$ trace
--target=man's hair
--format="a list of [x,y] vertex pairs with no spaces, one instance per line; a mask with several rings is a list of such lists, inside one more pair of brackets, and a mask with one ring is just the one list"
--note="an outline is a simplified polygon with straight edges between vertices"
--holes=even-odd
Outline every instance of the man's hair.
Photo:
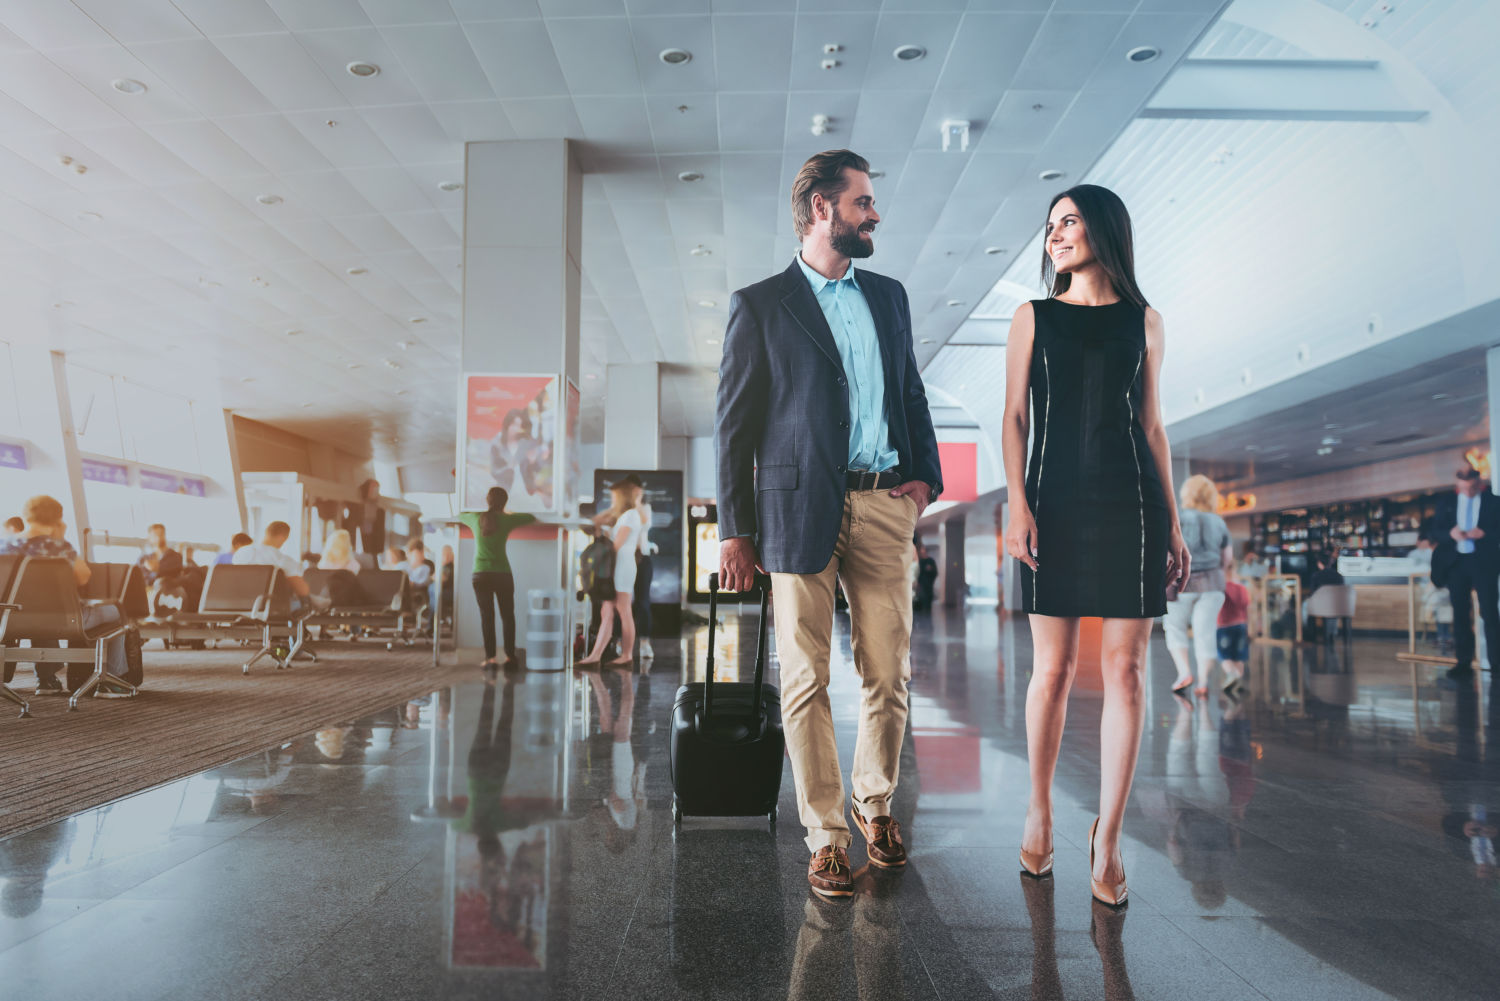
[[411,550],[415,550],[425,552],[425,545],[421,538],[413,538],[408,541],[407,546],[408,554]]
[[12,516],[5,521],[4,525],[6,530],[14,533],[18,533],[25,530],[25,524],[23,518],[16,516]]
[[266,527],[265,532],[265,537],[289,537],[291,531],[290,524],[280,520],[269,523]]
[[253,543],[253,538],[246,533],[240,532],[234,534],[231,540],[231,548],[237,548],[242,547]]
[[165,534],[166,530],[164,524],[159,523],[155,523],[148,526],[147,532],[160,531]]
[[23,517],[27,523],[48,527],[54,527],[63,520],[63,509],[61,503],[52,497],[45,495],[36,495],[27,500],[23,508]]
[[801,168],[792,186],[791,199],[795,232],[800,241],[813,223],[812,200],[814,194],[821,194],[825,199],[836,200],[846,188],[849,180],[844,173],[846,167],[868,174],[870,169],[868,160],[846,149],[824,151],[808,159]]

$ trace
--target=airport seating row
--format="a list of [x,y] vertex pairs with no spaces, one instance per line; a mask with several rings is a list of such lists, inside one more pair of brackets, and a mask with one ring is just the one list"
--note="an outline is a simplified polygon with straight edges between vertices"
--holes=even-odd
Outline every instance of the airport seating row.
[[[105,670],[107,645],[127,629],[138,629],[142,641],[160,638],[167,646],[235,641],[257,649],[241,666],[242,674],[268,655],[280,671],[299,657],[318,659],[309,642],[309,628],[347,627],[364,635],[389,636],[388,647],[411,643],[416,612],[408,576],[402,571],[309,571],[306,577],[313,598],[297,598],[279,567],[223,564],[209,567],[196,610],[174,610],[166,603],[152,600],[139,566],[121,563],[93,565],[90,580],[82,591],[76,587],[72,565],[65,559],[0,555],[0,698],[22,706],[22,716],[30,715],[27,700],[9,686],[17,663],[92,664],[92,672],[86,679],[69,674],[70,710],[87,694],[134,695],[137,687]],[[90,605],[112,605],[120,614],[107,626],[85,627],[85,609]]]

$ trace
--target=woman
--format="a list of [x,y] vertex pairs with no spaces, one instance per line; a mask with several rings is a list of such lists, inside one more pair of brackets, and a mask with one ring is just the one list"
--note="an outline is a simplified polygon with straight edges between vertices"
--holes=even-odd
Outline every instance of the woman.
[[347,530],[339,529],[329,535],[325,543],[324,550],[317,563],[317,570],[345,570],[358,574],[362,566],[354,555],[351,535]]
[[636,632],[633,618],[632,605],[637,568],[635,558],[642,526],[638,505],[641,491],[635,484],[622,479],[611,485],[612,507],[596,521],[613,525],[611,536],[615,548],[614,599],[603,605],[600,628],[593,650],[578,665],[599,665],[612,635],[613,617],[618,616],[621,626],[621,656],[606,663],[618,666],[632,664]]
[[[1185,692],[1194,682],[1189,656],[1189,625],[1192,629],[1192,643],[1201,677],[1197,693],[1206,697],[1213,669],[1218,664],[1217,619],[1225,597],[1225,569],[1233,560],[1232,540],[1226,524],[1216,511],[1220,496],[1213,482],[1203,475],[1193,475],[1181,487],[1181,530],[1191,555],[1192,573],[1176,598],[1168,602],[1165,623],[1167,646],[1177,667],[1177,677],[1172,686],[1175,693]],[[1239,675],[1226,668],[1224,689],[1229,692],[1238,684]]]
[[[1162,317],[1149,307],[1135,280],[1130,218],[1118,195],[1095,185],[1079,185],[1053,198],[1045,228],[1042,277],[1051,297],[1020,305],[1008,336],[1004,455],[1012,510],[1005,535],[1007,553],[1022,562],[1023,605],[1029,613],[1035,660],[1027,698],[1027,731],[1032,787],[1021,847],[1021,867],[1037,877],[1050,872],[1053,864],[1052,787],[1069,694],[1077,665],[1080,616],[1103,617],[1101,669],[1106,697],[1101,723],[1101,811],[1089,833],[1092,893],[1105,905],[1125,904],[1127,892],[1120,847],[1123,818],[1137,760],[1143,720],[1143,669],[1153,619],[1164,611],[1166,585],[1184,579],[1189,566],[1172,496],[1169,448],[1160,415],[1158,388],[1164,341]],[[1025,449],[1033,412],[1037,418],[1029,468]]]
[[538,443],[532,436],[532,423],[525,409],[517,408],[508,411],[502,423],[502,431],[491,440],[490,449],[491,474],[496,484],[507,490],[515,490],[517,473],[521,478],[521,485],[527,494],[535,493],[534,475],[535,469],[534,454]]
[[472,531],[476,546],[471,582],[479,607],[485,651],[484,670],[497,668],[497,649],[495,627],[495,609],[498,604],[503,626],[503,639],[507,663],[516,660],[514,597],[514,579],[506,550],[509,535],[516,528],[536,521],[535,515],[505,512],[510,495],[499,486],[488,489],[486,496],[487,510],[481,513],[466,512],[459,515],[459,521]]
[[654,572],[652,553],[657,547],[649,539],[650,527],[653,523],[654,513],[646,497],[644,485],[634,473],[627,475],[626,480],[637,488],[638,501],[636,507],[641,523],[635,557],[637,565],[636,579],[634,585],[633,604],[637,634],[640,638],[640,653],[643,661],[654,659],[654,651],[651,646],[652,616],[650,593]]

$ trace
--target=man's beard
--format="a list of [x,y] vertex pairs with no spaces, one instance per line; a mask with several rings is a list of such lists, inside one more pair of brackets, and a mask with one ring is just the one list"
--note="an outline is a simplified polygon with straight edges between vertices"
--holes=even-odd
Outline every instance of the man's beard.
[[869,258],[874,252],[873,239],[867,240],[862,238],[857,227],[845,223],[834,208],[831,218],[830,237],[831,248],[841,255],[853,259]]

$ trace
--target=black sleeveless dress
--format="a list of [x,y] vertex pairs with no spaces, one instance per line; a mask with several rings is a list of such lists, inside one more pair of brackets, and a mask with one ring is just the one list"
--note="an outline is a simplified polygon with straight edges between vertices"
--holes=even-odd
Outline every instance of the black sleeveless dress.
[[1025,612],[1066,617],[1146,618],[1164,615],[1169,512],[1162,484],[1141,423],[1146,347],[1143,309],[1127,301],[1092,307],[1048,299],[1034,300],[1035,330],[1030,375],[1033,438],[1025,490],[1037,524],[1037,571],[1020,568]]

